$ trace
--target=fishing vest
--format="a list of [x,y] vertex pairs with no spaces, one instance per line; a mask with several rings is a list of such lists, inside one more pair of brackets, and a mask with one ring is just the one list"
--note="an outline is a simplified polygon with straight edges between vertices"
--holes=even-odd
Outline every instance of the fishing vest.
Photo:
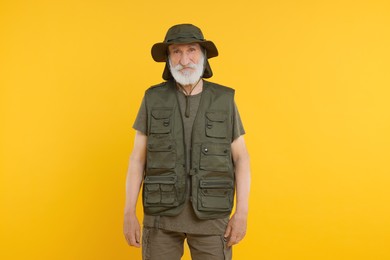
[[193,124],[191,140],[189,176],[186,170],[186,149],[184,140],[184,128],[175,85],[174,81],[168,81],[147,89],[145,93],[145,101],[147,113],[147,144],[145,174],[143,185],[143,204],[145,213],[151,215],[175,216],[181,212],[189,194],[196,216],[201,219],[210,219],[228,217],[232,211],[235,187],[234,169],[231,152],[231,146],[233,131],[234,99],[234,90],[214,83],[204,81],[202,94],[198,110]]

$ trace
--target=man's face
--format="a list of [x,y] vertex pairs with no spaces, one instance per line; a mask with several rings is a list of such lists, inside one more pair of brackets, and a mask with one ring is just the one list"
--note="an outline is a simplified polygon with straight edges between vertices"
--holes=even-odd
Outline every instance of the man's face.
[[178,83],[184,85],[195,84],[200,78],[203,74],[204,64],[204,56],[202,51],[200,45],[196,43],[190,44],[173,44],[168,46],[169,50],[169,59],[170,69],[173,76]]

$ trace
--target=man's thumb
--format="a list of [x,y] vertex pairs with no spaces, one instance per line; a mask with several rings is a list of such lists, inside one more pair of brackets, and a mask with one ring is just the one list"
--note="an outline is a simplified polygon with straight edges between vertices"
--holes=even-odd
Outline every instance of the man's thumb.
[[228,225],[225,232],[224,236],[225,238],[229,237],[230,233],[231,233],[231,229],[232,229],[230,225]]

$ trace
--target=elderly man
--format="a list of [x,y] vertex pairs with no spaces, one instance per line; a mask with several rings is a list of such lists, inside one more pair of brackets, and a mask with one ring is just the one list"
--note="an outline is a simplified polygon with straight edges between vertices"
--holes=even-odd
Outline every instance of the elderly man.
[[[246,232],[250,179],[249,158],[243,136],[245,132],[234,99],[234,90],[205,80],[213,75],[208,59],[218,55],[218,51],[213,42],[205,40],[200,29],[192,24],[178,24],[168,30],[164,42],[152,46],[152,57],[156,62],[167,62],[163,74],[164,82],[146,90],[139,112],[133,127],[136,131],[134,146],[130,159],[126,185],[126,199],[124,225],[124,234],[129,245],[140,247],[141,228],[136,215],[136,203],[142,183],[144,212],[142,246],[143,259],[175,260],[182,258],[184,240],[186,239],[193,259],[203,260],[222,259],[232,259],[232,246],[242,240]],[[236,205],[234,214],[229,218],[232,212],[235,192],[236,190]]]

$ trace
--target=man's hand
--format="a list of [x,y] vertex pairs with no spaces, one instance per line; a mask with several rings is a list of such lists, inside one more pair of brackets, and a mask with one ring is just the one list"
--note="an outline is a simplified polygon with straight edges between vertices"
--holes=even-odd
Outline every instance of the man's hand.
[[127,242],[130,246],[134,246],[139,248],[141,245],[140,240],[141,236],[140,225],[138,220],[135,214],[125,214],[124,221],[123,231]]
[[227,246],[229,247],[238,243],[243,239],[246,234],[247,222],[247,217],[246,215],[242,215],[235,213],[229,221],[225,232],[224,237],[229,240],[227,240]]

